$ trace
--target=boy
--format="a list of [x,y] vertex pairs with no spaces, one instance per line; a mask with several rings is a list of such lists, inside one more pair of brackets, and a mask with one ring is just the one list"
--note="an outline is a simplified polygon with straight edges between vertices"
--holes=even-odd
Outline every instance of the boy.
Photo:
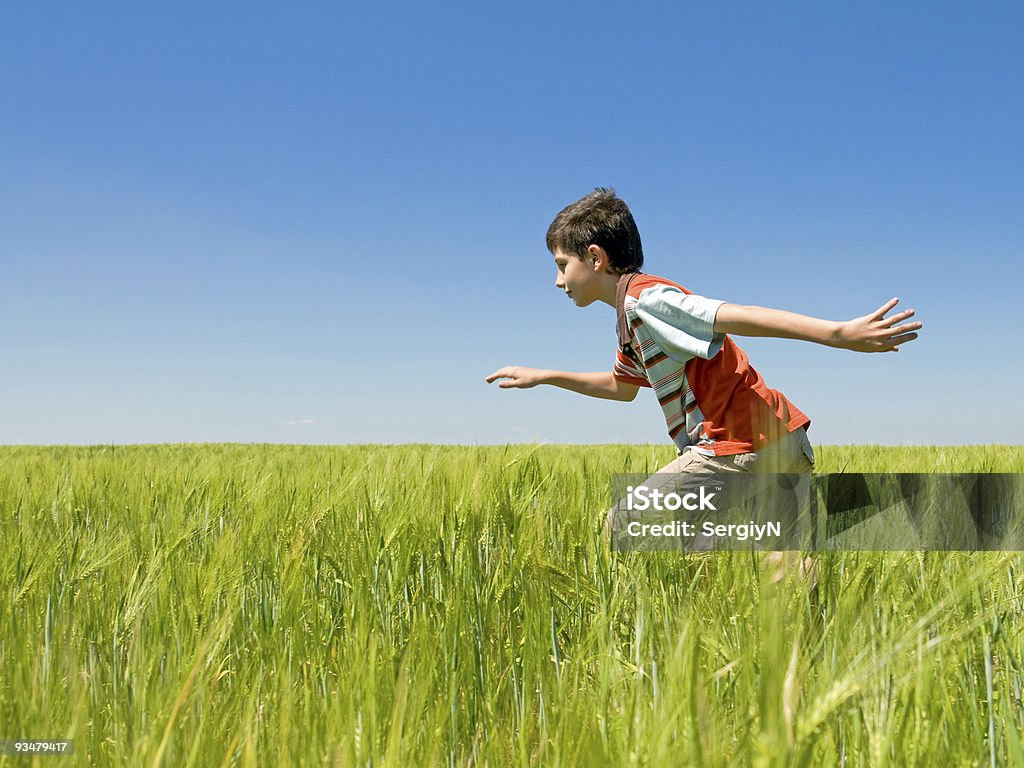
[[[802,487],[797,492],[807,493],[814,455],[806,435],[811,420],[778,391],[769,388],[728,334],[799,339],[861,352],[899,352],[898,346],[916,338],[922,322],[898,324],[914,315],[913,308],[884,318],[899,301],[894,298],[872,313],[844,322],[827,321],[780,310],[732,304],[703,297],[670,280],[641,272],[643,257],[640,235],[627,205],[610,189],[600,188],[560,211],[549,227],[546,244],[558,267],[555,285],[581,307],[600,301],[616,308],[618,347],[612,372],[575,373],[506,366],[485,377],[488,383],[501,379],[500,388],[529,388],[539,384],[550,384],[595,397],[632,402],[641,386],[654,389],[679,456],[657,474],[677,474],[694,487],[703,479],[733,473],[770,472],[799,473]],[[605,524],[606,532],[613,528],[618,509],[611,509]]]

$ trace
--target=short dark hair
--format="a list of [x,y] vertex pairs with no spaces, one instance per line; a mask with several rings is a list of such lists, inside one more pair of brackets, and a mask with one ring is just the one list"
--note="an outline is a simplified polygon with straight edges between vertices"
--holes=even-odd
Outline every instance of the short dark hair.
[[562,209],[553,220],[547,232],[546,241],[548,249],[553,255],[557,249],[584,259],[589,245],[597,244],[609,255],[610,271],[617,273],[639,271],[643,264],[643,255],[640,235],[628,206],[611,188],[598,187],[591,193]]

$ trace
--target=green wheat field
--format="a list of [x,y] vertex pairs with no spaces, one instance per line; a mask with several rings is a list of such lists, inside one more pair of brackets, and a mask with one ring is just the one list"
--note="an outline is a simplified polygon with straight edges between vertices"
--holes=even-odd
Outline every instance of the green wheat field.
[[[672,446],[306,446],[207,444],[79,447],[0,447],[0,738],[75,739],[74,756],[0,757],[12,765],[185,766],[840,766],[1024,765],[1024,559],[1019,552],[852,552],[815,554],[816,580],[802,571],[798,555],[780,562],[752,553],[612,553],[600,535],[613,472],[653,472],[675,456]],[[1024,447],[901,448],[816,446],[818,472],[1022,472]]]

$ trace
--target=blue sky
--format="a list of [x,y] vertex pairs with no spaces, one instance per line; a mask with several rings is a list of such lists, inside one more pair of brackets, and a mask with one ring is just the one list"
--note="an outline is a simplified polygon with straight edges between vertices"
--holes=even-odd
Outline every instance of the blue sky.
[[866,313],[895,295],[925,323],[922,337],[897,354],[864,355],[788,340],[736,338],[766,380],[811,416],[813,443],[1021,443],[1024,424],[1019,398],[1024,189],[1022,6],[875,2],[852,5],[799,3],[585,4],[219,4],[7,4],[0,13],[0,147],[0,250],[4,374],[0,379],[0,444],[72,444],[205,441],[280,442],[668,442],[660,409],[650,391],[626,404],[592,399],[554,388],[499,390],[482,378],[506,363],[578,371],[609,370],[615,351],[614,312],[603,303],[579,310],[558,291],[543,234],[556,211],[598,185],[614,186],[630,204],[643,236],[646,269],[713,298],[845,320]]

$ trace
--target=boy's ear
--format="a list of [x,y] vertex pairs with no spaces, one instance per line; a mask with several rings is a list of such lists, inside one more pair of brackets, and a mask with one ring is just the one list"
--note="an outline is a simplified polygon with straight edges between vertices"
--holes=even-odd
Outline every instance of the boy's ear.
[[609,260],[606,252],[602,247],[595,244],[590,244],[587,249],[588,258],[596,271],[607,271],[609,266]]

